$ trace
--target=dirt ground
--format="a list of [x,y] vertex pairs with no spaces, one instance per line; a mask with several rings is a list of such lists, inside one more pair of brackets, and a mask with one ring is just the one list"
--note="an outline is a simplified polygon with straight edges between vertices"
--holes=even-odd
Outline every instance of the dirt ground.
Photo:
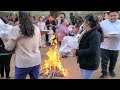
[[[66,79],[81,79],[81,74],[80,70],[79,65],[78,65],[75,57],[69,57],[67,58],[61,58],[61,62],[63,67],[66,68],[67,68],[67,70],[69,74],[65,77],[63,78]],[[115,69],[116,75],[116,76],[117,77],[113,78],[108,75],[107,79],[120,79],[120,68],[119,70],[120,66],[120,58],[119,56],[118,61]],[[44,64],[44,60],[47,59],[48,59],[46,55],[47,50],[48,52],[49,46],[45,47],[47,48],[43,48],[39,49],[41,50],[42,64],[43,65]],[[11,67],[10,76],[12,80],[14,77],[14,54],[11,60]],[[98,79],[100,77],[101,73],[101,67],[100,65],[99,69],[94,72],[93,79]],[[27,79],[29,79],[29,76],[27,76]]]

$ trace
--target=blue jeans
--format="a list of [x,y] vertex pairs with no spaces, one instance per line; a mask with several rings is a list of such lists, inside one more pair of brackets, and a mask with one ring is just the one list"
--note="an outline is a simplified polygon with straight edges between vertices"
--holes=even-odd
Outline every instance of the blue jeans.
[[37,65],[37,66],[26,68],[19,68],[15,66],[15,78],[13,79],[26,79],[28,73],[30,75],[30,79],[38,79],[39,77],[40,65]]
[[94,70],[89,70],[81,69],[80,67],[81,71],[82,79],[92,79],[93,74]]

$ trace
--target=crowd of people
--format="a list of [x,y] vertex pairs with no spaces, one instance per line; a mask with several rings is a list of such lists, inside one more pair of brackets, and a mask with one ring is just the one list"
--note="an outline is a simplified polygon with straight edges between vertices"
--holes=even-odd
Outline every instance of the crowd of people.
[[[114,32],[118,32],[120,28],[120,23],[118,11],[112,11],[106,12],[95,17],[92,14],[86,15],[85,19],[80,16],[74,16],[73,13],[70,13],[69,17],[66,17],[65,13],[61,12],[59,16],[55,18],[50,15],[49,16],[49,17],[40,16],[38,20],[37,20],[35,16],[31,16],[29,12],[30,11],[20,11],[18,17],[17,14],[15,20],[11,13],[8,17],[1,17],[1,18],[4,22],[5,23],[13,26],[13,29],[9,36],[5,36],[5,34],[3,38],[0,38],[0,69],[1,79],[5,78],[4,77],[4,70],[5,68],[6,75],[6,79],[10,79],[9,72],[10,74],[10,62],[12,54],[15,54],[15,79],[25,79],[28,74],[30,75],[30,79],[37,79],[39,78],[41,59],[40,48],[46,48],[47,45],[52,46],[52,43],[54,38],[51,36],[55,35],[58,41],[59,46],[61,46],[62,39],[66,36],[71,36],[71,37],[78,34],[83,34],[80,41],[79,42],[79,49],[73,49],[72,51],[77,58],[77,61],[79,64],[83,80],[84,79],[92,79],[92,78],[94,71],[98,69],[101,61],[101,64],[102,74],[99,78],[107,78],[107,71],[108,61],[110,60],[109,70],[111,77],[115,77],[115,75],[116,75],[114,71],[119,53],[120,47],[120,36],[118,35],[113,35],[109,33]],[[43,30],[48,30],[48,32],[44,33],[41,31],[45,31]]]

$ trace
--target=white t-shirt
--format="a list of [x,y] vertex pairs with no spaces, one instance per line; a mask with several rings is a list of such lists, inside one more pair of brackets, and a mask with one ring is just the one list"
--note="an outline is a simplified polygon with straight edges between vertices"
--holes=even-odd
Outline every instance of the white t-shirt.
[[48,35],[49,43],[53,42],[52,41],[52,37],[54,33],[53,30],[49,30],[48,34],[47,32]]
[[85,30],[83,26],[83,24],[78,28],[81,30]]
[[110,19],[107,19],[103,21],[100,23],[101,28],[103,29],[103,33],[106,34],[108,34],[112,36],[113,37],[108,38],[104,38],[104,42],[101,43],[101,47],[102,49],[113,50],[120,50],[120,20],[117,20],[117,21],[113,23],[108,20]]

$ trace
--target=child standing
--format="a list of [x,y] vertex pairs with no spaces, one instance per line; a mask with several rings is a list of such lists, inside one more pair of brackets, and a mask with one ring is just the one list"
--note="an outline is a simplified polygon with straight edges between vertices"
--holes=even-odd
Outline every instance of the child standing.
[[[45,23],[43,16],[40,16],[37,24],[38,24],[38,26],[41,32],[41,30],[46,30],[47,29]],[[40,48],[41,46],[45,48],[46,46],[46,41],[45,34],[41,34],[43,35],[40,37],[41,44]]]
[[50,24],[48,30],[50,31],[46,34],[48,34],[48,41],[49,45],[52,45],[53,39],[54,38],[52,38],[54,33],[53,30],[53,26],[51,25]]

